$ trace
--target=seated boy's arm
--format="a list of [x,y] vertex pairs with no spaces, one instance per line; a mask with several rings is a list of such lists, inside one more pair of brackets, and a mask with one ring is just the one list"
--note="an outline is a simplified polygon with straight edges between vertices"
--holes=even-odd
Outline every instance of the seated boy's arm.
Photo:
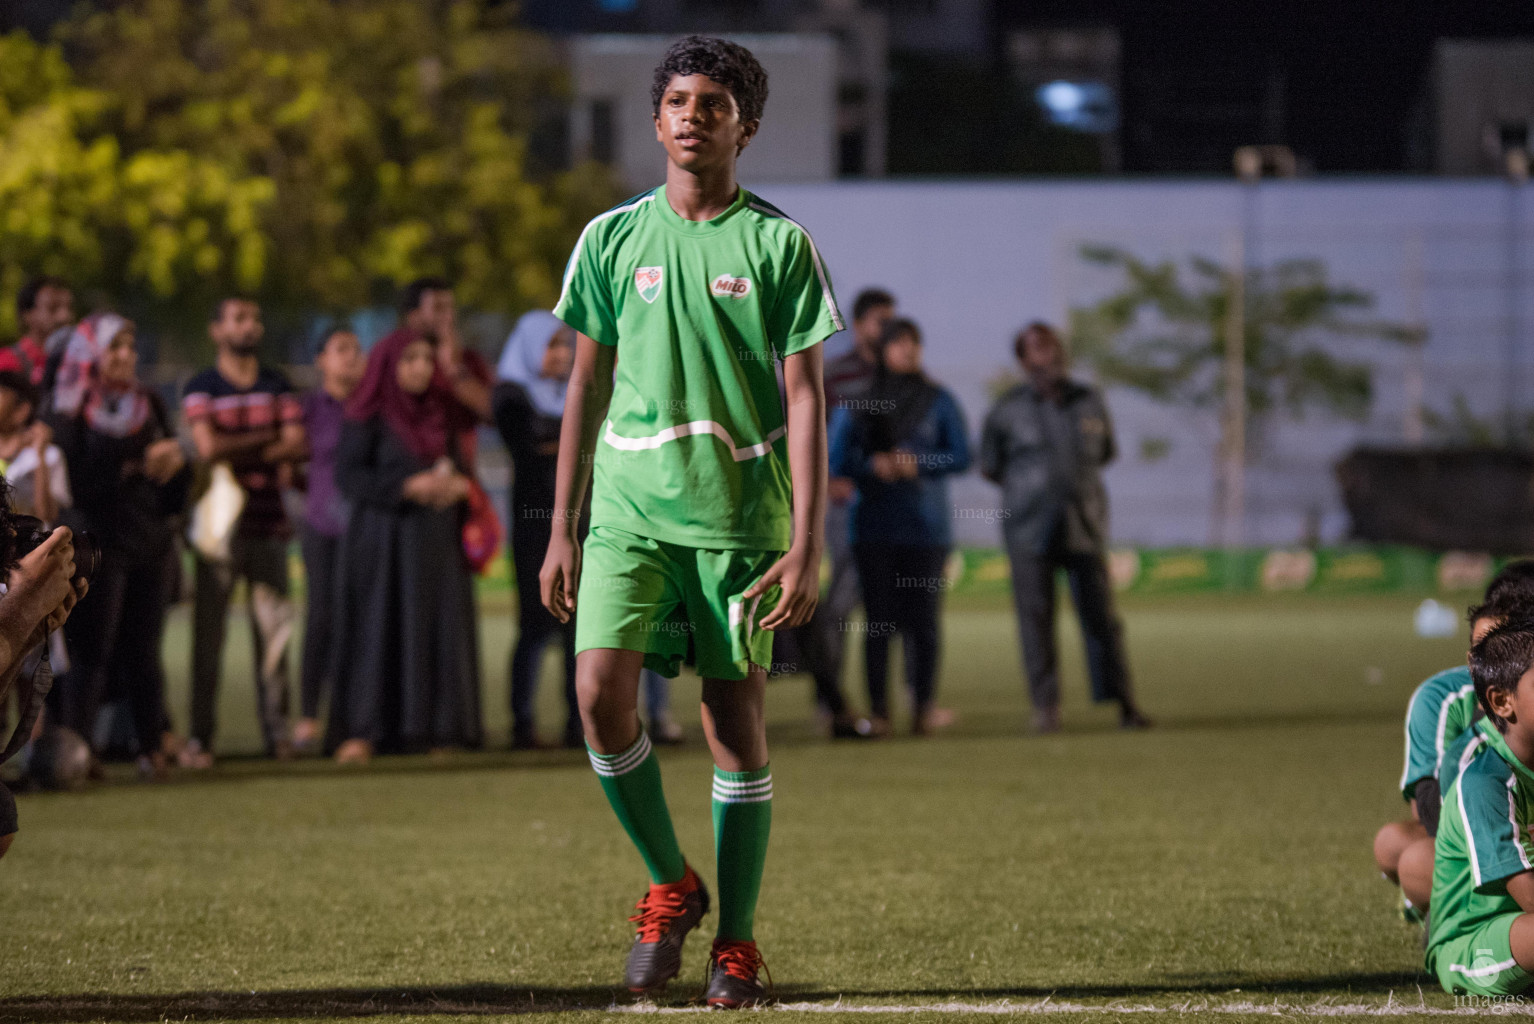
[[1527,870],[1506,879],[1506,888],[1508,895],[1512,897],[1524,912],[1534,912],[1534,870]]

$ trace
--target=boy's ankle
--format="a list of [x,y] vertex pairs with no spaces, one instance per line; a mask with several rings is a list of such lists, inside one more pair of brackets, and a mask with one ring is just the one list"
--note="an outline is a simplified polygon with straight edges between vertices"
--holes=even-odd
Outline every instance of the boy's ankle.
[[697,890],[700,883],[699,877],[689,864],[687,865],[680,880],[668,883],[651,883],[651,892],[664,892],[685,895]]

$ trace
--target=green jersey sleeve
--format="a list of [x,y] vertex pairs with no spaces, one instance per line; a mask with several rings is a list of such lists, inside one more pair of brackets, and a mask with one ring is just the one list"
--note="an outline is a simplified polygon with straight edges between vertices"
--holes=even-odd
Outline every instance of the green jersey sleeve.
[[774,302],[767,320],[770,341],[780,358],[805,350],[844,329],[845,325],[834,296],[829,272],[808,233],[794,224],[785,247],[783,268]]
[[1422,683],[1414,693],[1408,707],[1405,723],[1405,760],[1400,786],[1404,799],[1411,800],[1418,780],[1435,776],[1446,747],[1468,727],[1474,707],[1474,693],[1467,669],[1462,666],[1436,674]]
[[1463,831],[1472,873],[1474,891],[1483,895],[1500,895],[1506,893],[1506,879],[1531,868],[1528,840],[1519,827],[1516,798],[1505,772],[1486,770],[1492,760],[1481,758],[1472,762],[1460,776],[1457,782],[1459,825]]
[[606,271],[603,223],[606,215],[589,222],[577,242],[567,264],[561,296],[553,311],[555,316],[575,330],[604,345],[615,346],[618,342],[617,319],[611,275]]

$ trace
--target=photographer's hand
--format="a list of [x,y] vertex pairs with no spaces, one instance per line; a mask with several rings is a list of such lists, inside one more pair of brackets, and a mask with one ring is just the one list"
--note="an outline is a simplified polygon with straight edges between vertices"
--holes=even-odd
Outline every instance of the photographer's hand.
[[23,559],[7,580],[7,591],[0,599],[0,679],[11,680],[26,653],[46,636],[46,631],[61,626],[87,589],[84,581],[74,581],[75,568],[72,534],[68,528],[60,527]]

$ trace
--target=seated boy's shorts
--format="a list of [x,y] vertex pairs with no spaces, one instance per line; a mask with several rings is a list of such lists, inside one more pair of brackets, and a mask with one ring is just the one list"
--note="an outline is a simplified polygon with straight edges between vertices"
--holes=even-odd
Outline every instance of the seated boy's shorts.
[[781,590],[776,587],[750,601],[742,597],[781,556],[782,552],[731,549],[709,550],[655,540],[610,527],[593,525],[584,544],[575,620],[577,653],[590,649],[613,648],[644,652],[644,666],[670,678],[676,676],[691,643],[700,677],[732,680],[746,679],[752,664],[770,668],[773,636],[759,624],[777,602]]
[[1517,964],[1510,949],[1510,928],[1521,913],[1513,912],[1494,917],[1469,935],[1453,937],[1436,947],[1434,963],[1439,980],[1447,992],[1458,995],[1503,996],[1522,993],[1529,987],[1532,975]]

